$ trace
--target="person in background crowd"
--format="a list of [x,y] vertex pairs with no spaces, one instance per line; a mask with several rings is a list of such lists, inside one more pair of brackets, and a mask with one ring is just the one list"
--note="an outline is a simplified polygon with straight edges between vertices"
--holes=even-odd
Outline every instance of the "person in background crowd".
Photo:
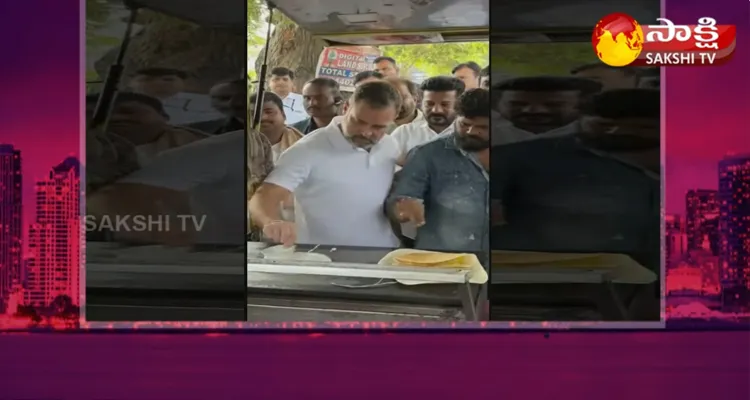
[[400,72],[399,68],[397,64],[396,60],[390,57],[381,56],[374,60],[375,72],[380,73],[383,77],[387,78],[394,77],[398,77]]
[[162,105],[157,99],[145,95],[134,93],[122,92],[117,95],[109,121],[107,133],[116,134],[132,143],[136,147],[140,166],[145,165],[163,152],[193,142],[204,139],[210,135],[188,128],[169,125],[169,118]]
[[[272,146],[274,164],[278,160],[279,156],[296,142],[304,136],[296,129],[285,125],[285,111],[281,99],[273,93],[268,92],[263,95],[263,102],[262,113],[260,121],[260,132],[266,136]],[[257,94],[253,94],[250,98],[250,103],[254,109],[257,98]]]
[[554,136],[575,133],[581,103],[593,94],[600,91],[602,85],[590,79],[571,77],[538,76],[534,77],[520,77],[501,82],[493,86],[493,99],[497,112],[503,121],[493,122],[493,133],[492,138],[493,146],[538,138],[542,136]]
[[417,106],[420,98],[419,87],[413,82],[404,78],[389,78],[388,81],[393,84],[402,96],[402,106],[394,125],[394,129],[399,126],[407,124],[419,119],[425,118]]
[[503,224],[492,232],[493,248],[526,251],[613,253],[626,254],[653,271],[658,271],[660,263],[660,96],[658,91],[643,89],[620,89],[599,93],[586,105],[577,134],[553,137],[492,148],[492,198],[498,200],[502,206]]
[[487,90],[490,90],[490,81],[491,83],[490,77],[491,73],[490,66],[487,66],[480,71],[480,87]]
[[[252,129],[248,131],[247,185],[247,199],[251,199],[255,192],[260,186],[273,168],[273,154],[272,147],[266,136]],[[248,225],[249,229],[248,236],[248,240],[257,242],[262,240],[262,228],[254,224],[248,211]]]
[[570,71],[572,76],[590,79],[599,82],[602,86],[602,90],[620,89],[629,88],[636,88],[638,85],[638,76],[635,69],[631,67],[611,67],[598,61],[597,63],[586,64],[575,68]]
[[458,65],[452,69],[451,74],[456,78],[460,80],[464,83],[466,90],[473,89],[479,87],[479,79],[481,71],[481,67],[474,62],[469,62],[467,63],[463,63]]
[[200,122],[188,125],[187,127],[212,134],[221,134],[238,130],[243,130],[245,126],[245,119],[247,115],[247,91],[246,80],[239,79],[220,83],[211,88],[209,94],[213,108],[224,116],[224,118],[208,121]]
[[407,154],[412,148],[432,140],[441,135],[449,135],[453,130],[453,123],[456,117],[455,106],[457,98],[464,92],[464,83],[456,78],[446,76],[430,77],[422,83],[420,89],[422,96],[422,110],[424,118],[415,120],[411,123],[400,126],[393,131],[392,136],[398,144],[401,157],[399,161],[402,165]]
[[285,108],[286,120],[286,125],[292,125],[309,117],[304,109],[304,104],[302,95],[293,92],[294,88],[294,72],[288,68],[282,67],[276,67],[271,70],[269,81],[269,89],[281,99]]
[[305,135],[315,130],[330,124],[333,118],[339,114],[339,109],[342,105],[344,101],[338,84],[335,80],[327,78],[316,78],[307,82],[303,88],[303,96],[304,106],[310,116],[309,118],[292,125],[293,128]]
[[353,80],[353,84],[355,88],[360,85],[367,82],[375,81],[383,79],[385,77],[381,73],[374,71],[364,71],[356,74]]
[[[268,239],[289,246],[296,243],[347,246],[398,247],[398,241],[383,210],[383,205],[391,186],[398,152],[392,138],[386,134],[386,128],[395,119],[400,107],[400,95],[392,85],[386,82],[368,82],[358,87],[352,96],[351,105],[343,119],[313,132],[283,153],[272,172],[251,199],[249,206],[251,216],[256,224],[263,227],[263,233]],[[293,192],[295,197],[295,223],[281,221],[280,205]]]
[[147,68],[136,71],[130,83],[130,87],[134,92],[142,94],[162,100],[170,98],[184,91],[185,87],[185,81],[188,76],[186,72],[180,70],[168,68]]
[[449,251],[487,251],[489,242],[489,211],[490,125],[490,93],[484,89],[471,89],[461,95],[456,103],[457,127],[455,132],[418,147],[410,153],[408,160],[401,171],[387,205],[391,217],[402,223],[410,222],[419,227],[414,248]]
[[221,118],[221,115],[211,108],[210,99],[204,95],[185,92],[188,75],[185,71],[169,68],[146,68],[136,71],[129,83],[130,88],[134,92],[158,99],[163,105],[165,112],[169,115],[172,125],[184,125]]
[[86,193],[90,194],[139,169],[140,166],[136,149],[133,144],[117,135],[107,134],[100,129],[96,128],[86,130]]

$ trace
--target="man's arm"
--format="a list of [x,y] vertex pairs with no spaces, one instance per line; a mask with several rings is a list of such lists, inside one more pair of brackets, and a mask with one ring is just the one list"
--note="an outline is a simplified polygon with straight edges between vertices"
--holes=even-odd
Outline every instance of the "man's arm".
[[313,150],[303,145],[297,145],[289,148],[281,155],[274,168],[250,199],[248,206],[251,220],[259,227],[263,227],[272,222],[281,220],[281,212],[282,204],[288,200],[292,194],[309,176],[311,169],[310,154]]
[[394,183],[393,189],[386,203],[386,208],[390,217],[395,219],[395,205],[399,199],[408,198],[423,200],[427,197],[429,191],[430,173],[430,156],[429,147],[425,146],[421,146],[415,148],[409,152],[404,168],[399,171]]

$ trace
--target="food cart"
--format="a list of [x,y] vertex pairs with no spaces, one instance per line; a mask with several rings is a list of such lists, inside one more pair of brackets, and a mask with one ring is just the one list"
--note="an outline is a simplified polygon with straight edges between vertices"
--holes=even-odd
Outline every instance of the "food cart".
[[[264,259],[258,251],[248,255],[248,321],[365,321],[369,322],[486,320],[486,284],[471,284],[467,270],[444,268],[394,267],[378,264],[392,249],[335,246],[297,246],[297,251],[311,251],[328,256],[333,261],[321,264]],[[402,0],[383,2],[334,0],[318,4],[314,7],[302,0],[278,0],[270,6],[291,19],[301,28],[326,41],[329,46],[367,46],[397,44],[488,41],[489,25],[489,3],[485,0],[460,0],[420,2]],[[430,284],[410,285],[399,283],[405,281],[422,281]],[[488,257],[478,255],[485,262]]]

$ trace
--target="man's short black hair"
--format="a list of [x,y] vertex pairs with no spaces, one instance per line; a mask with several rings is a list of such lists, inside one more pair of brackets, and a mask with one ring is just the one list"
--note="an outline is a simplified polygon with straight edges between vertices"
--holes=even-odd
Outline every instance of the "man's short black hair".
[[354,92],[351,99],[355,103],[362,101],[374,108],[380,108],[393,107],[397,110],[400,109],[402,100],[400,94],[393,85],[385,81],[374,81],[370,82],[367,82],[357,87]]
[[490,93],[488,90],[480,88],[475,88],[464,92],[458,99],[455,108],[458,115],[467,118],[479,118],[484,117],[489,118],[490,114]]
[[134,74],[134,76],[147,76],[152,77],[171,76],[175,76],[183,80],[187,79],[188,73],[182,70],[171,68],[163,68],[155,67],[153,68],[145,68],[137,70]]
[[491,73],[491,71],[490,66],[485,66],[480,72],[480,77],[489,77]]
[[342,101],[343,97],[340,91],[340,86],[338,82],[333,79],[324,77],[319,77],[311,80],[305,83],[305,85],[309,85],[318,86],[330,89],[335,101]]
[[507,91],[544,92],[577,91],[584,95],[590,95],[599,92],[603,85],[590,79],[572,77],[544,76],[535,76],[531,77],[522,77],[506,80],[498,83],[492,87],[493,92],[500,93]]
[[661,112],[661,100],[659,91],[651,89],[618,89],[614,90],[608,90],[591,97],[582,108],[583,113],[587,115],[596,116],[610,119],[633,118],[660,118]]
[[451,74],[454,74],[461,69],[465,68],[469,68],[474,74],[475,76],[479,76],[481,71],[481,68],[477,63],[473,62],[470,62],[466,63],[462,63],[457,65],[452,69]]
[[288,77],[291,79],[289,80],[294,80],[295,76],[294,71],[288,68],[284,67],[276,67],[272,69],[271,68],[270,74],[271,76],[284,77]]
[[[139,93],[129,92],[118,92],[115,98],[114,105],[120,105],[118,104],[133,102],[142,104],[150,107],[163,116],[168,117],[168,115],[165,110],[161,101],[153,97]],[[87,96],[87,104],[91,104],[95,105],[97,102],[100,95],[98,94],[92,94]],[[88,102],[92,100],[92,103]]]
[[576,75],[582,72],[597,69],[613,69],[617,70],[621,72],[625,75],[631,76],[636,74],[635,68],[629,67],[612,67],[600,62],[596,63],[590,63],[581,65],[574,68],[570,70],[570,75]]
[[384,75],[376,71],[363,71],[356,74],[353,80],[353,84],[356,85],[360,82],[367,79],[372,78],[383,79]]
[[[263,91],[263,104],[270,102],[276,105],[281,112],[284,113],[284,107],[282,99],[274,93],[269,91]],[[250,104],[255,104],[257,100],[257,93],[250,96]]]
[[395,59],[390,57],[385,56],[382,56],[375,58],[373,62],[375,64],[377,64],[383,61],[387,61],[394,65],[394,66],[398,64],[397,63]]
[[465,91],[465,84],[460,80],[451,76],[437,76],[435,77],[431,77],[422,82],[420,88],[422,92],[445,92],[456,91],[456,96],[460,96]]

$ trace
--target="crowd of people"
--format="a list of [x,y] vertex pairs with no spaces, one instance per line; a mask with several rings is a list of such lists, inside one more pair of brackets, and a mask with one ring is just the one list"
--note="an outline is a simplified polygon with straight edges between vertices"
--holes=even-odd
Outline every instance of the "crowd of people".
[[[206,227],[190,240],[239,243],[249,230],[252,239],[294,243],[390,247],[402,246],[436,250],[485,252],[492,249],[626,253],[652,270],[659,269],[660,145],[660,100],[657,76],[651,71],[594,64],[577,67],[567,76],[538,76],[511,78],[490,83],[491,70],[470,62],[457,64],[450,75],[429,77],[418,85],[403,76],[395,59],[379,56],[371,70],[356,75],[354,93],[343,93],[335,80],[317,77],[296,88],[292,68],[272,67],[263,99],[248,95],[245,80],[229,80],[217,83],[204,98],[183,93],[185,75],[177,70],[149,69],[136,72],[128,83],[128,90],[118,93],[105,131],[90,129],[87,186],[90,212],[109,214],[123,211],[153,213],[156,204],[172,213],[200,212],[208,216]],[[244,129],[256,102],[263,101],[258,129]],[[92,112],[97,96],[87,97],[87,111]],[[249,211],[249,220],[237,221],[237,215],[245,215]],[[147,240],[179,240],[172,236]],[[247,146],[247,155],[236,150]]]
[[[373,70],[361,72],[354,77],[355,91],[347,96],[333,79],[315,78],[305,83],[299,95],[292,93],[293,70],[282,67],[272,68],[269,77],[269,92],[264,95],[259,130],[249,132],[255,145],[255,166],[268,165],[261,158],[271,157],[273,168],[261,168],[262,173],[252,172],[249,206],[251,237],[286,244],[312,244],[393,248],[410,247],[435,250],[487,252],[489,243],[489,201],[490,93],[482,84],[482,69],[474,62],[457,65],[450,76],[435,76],[417,84],[401,76],[397,61],[387,56],[374,59]],[[305,119],[290,118],[295,105],[302,103]]]

